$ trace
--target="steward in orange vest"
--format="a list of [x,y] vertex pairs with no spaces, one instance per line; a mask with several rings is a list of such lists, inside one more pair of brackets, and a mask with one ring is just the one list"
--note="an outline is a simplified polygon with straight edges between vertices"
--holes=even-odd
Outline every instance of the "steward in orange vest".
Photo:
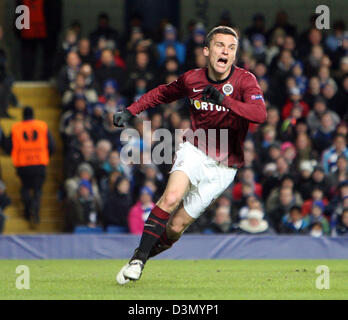
[[17,170],[17,173],[22,183],[21,194],[25,209],[24,215],[27,220],[33,219],[34,224],[39,223],[39,212],[42,186],[45,180],[46,174],[46,167],[49,163],[49,157],[54,151],[54,142],[49,132],[47,125],[44,121],[35,120],[32,107],[25,107],[23,111],[23,121],[15,123],[12,127],[10,136],[7,140],[7,152],[11,154],[12,161]]
[[48,137],[48,130],[47,125],[45,122],[38,120],[24,120],[26,121],[19,122],[13,125],[11,132],[12,138],[12,146],[11,157],[15,167],[23,167],[39,165],[47,166],[49,162]]

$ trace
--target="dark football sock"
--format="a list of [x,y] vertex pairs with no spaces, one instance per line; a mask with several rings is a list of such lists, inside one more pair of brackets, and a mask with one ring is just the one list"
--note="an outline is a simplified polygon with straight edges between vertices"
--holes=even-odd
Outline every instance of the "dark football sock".
[[151,250],[149,254],[148,258],[151,258],[156,256],[164,251],[165,251],[171,248],[172,246],[178,239],[173,240],[168,238],[166,231],[165,229],[161,236],[154,245]]
[[144,264],[148,258],[150,251],[155,244],[160,238],[164,232],[166,227],[166,224],[170,216],[171,215],[157,206],[155,206],[152,210],[149,216],[144,225],[144,229],[141,240],[139,246],[131,260],[133,259],[137,259],[141,260]]
[[168,238],[166,231],[165,229],[164,231],[159,239],[159,240],[163,245],[172,246],[178,239],[173,240]]

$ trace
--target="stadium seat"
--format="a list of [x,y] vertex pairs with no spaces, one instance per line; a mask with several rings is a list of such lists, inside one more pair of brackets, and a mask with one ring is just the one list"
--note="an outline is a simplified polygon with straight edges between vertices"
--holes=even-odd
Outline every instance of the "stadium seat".
[[215,233],[212,229],[206,228],[208,229],[204,229],[202,233],[205,234],[215,234]]
[[103,231],[101,227],[97,227],[93,228],[86,226],[76,226],[74,230],[74,233],[77,234],[98,234],[103,233]]
[[106,233],[128,233],[128,229],[126,227],[115,225],[111,225],[106,228]]

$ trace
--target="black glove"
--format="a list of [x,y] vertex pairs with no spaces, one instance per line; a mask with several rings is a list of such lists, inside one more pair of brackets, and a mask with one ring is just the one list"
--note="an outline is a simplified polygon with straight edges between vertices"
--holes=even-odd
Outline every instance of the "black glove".
[[202,99],[203,101],[210,102],[216,104],[221,105],[223,100],[225,96],[217,90],[214,86],[210,85],[206,87],[205,87],[203,91],[203,95]]
[[134,117],[129,110],[125,109],[125,110],[121,112],[117,112],[113,117],[113,122],[115,126],[119,127],[123,127]]

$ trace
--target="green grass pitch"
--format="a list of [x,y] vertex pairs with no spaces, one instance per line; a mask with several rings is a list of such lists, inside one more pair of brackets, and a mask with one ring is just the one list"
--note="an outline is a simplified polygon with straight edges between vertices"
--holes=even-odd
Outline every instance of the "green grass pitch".
[[[123,286],[118,285],[115,280],[116,274],[126,261],[122,260],[0,260],[0,299],[26,299],[30,300],[39,299],[127,299],[131,300],[154,299],[174,300],[179,299],[291,299],[348,299],[348,260],[151,260],[147,263],[140,281],[129,283]],[[319,275],[315,272],[317,265],[325,265],[329,267],[330,273],[330,289],[324,289],[320,290],[316,288],[316,280]],[[30,273],[30,290],[16,289],[16,278],[21,275],[16,273],[17,265],[25,265],[29,267]]]

